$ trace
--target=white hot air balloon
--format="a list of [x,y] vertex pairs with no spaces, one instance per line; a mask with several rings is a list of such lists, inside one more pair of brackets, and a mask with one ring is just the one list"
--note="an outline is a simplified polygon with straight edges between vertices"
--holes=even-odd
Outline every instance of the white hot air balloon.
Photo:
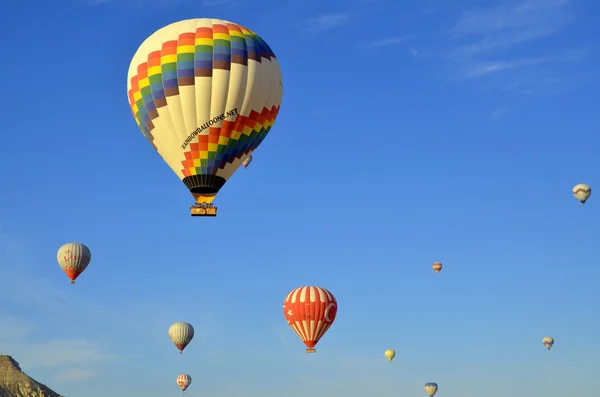
[[554,343],[554,338],[549,336],[547,336],[542,339],[542,342],[547,349],[548,350],[550,350]]
[[60,247],[57,253],[57,259],[60,266],[71,280],[71,284],[75,284],[75,280],[88,266],[91,260],[91,252],[87,246],[79,243],[71,242],[73,243],[67,243]]
[[384,352],[385,357],[388,359],[389,363],[390,362],[394,359],[396,353],[395,352],[393,349],[389,349]]
[[437,384],[433,382],[430,382],[424,385],[426,386],[424,387],[425,391],[428,395],[428,396],[432,397],[436,394],[438,390],[438,386]]
[[576,199],[582,202],[582,207],[589,198],[591,194],[591,188],[589,185],[585,184],[578,184],[573,188],[572,192]]
[[192,379],[190,375],[184,374],[179,374],[177,378],[177,383],[183,392],[184,391],[189,387],[192,381]]
[[171,340],[180,352],[181,355],[186,346],[190,343],[194,336],[194,329],[192,325],[188,323],[184,322],[176,322],[169,327],[169,336]]
[[243,163],[244,168],[246,168],[251,164],[253,157],[252,159],[252,155],[249,155]]

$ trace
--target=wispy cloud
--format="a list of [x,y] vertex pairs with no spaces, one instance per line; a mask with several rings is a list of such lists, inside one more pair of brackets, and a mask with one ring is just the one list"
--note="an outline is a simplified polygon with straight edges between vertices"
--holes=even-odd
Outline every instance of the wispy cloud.
[[[580,42],[569,43],[565,40],[549,40],[555,36],[564,32],[576,21],[576,13],[571,0],[507,0],[466,1],[458,0],[451,3],[451,7],[441,7],[436,0],[427,9],[429,15],[433,12],[442,12],[451,18],[446,29],[442,28],[428,57],[445,63],[449,75],[461,81],[468,81],[485,85],[486,89],[493,88],[520,95],[556,92],[551,85],[556,84],[563,88],[573,86],[579,79],[580,67],[574,67],[586,57],[587,53],[581,46]],[[413,56],[422,58],[421,51],[414,48],[410,50]]]
[[37,328],[34,324],[10,315],[0,314],[0,346],[10,346],[10,351],[3,351],[2,353],[14,356],[24,368],[45,368],[56,371],[55,380],[60,381],[68,379],[73,380],[77,377],[82,380],[84,372],[88,378],[95,373],[90,367],[95,363],[117,359],[116,355],[108,352],[100,344],[80,338],[70,338],[52,339],[41,341],[35,341],[32,335]]
[[235,0],[202,0],[201,5],[202,3],[202,6],[206,7],[223,6],[221,5],[231,4],[235,2]]
[[552,58],[548,57],[539,58],[521,59],[510,61],[500,60],[502,61],[480,62],[469,66],[468,70],[464,73],[464,77],[471,78],[479,78],[494,73],[517,68],[523,66],[540,64],[546,62]]
[[500,107],[493,110],[491,116],[492,119],[498,119],[502,117],[507,114],[508,110],[508,108],[504,107]]
[[308,33],[313,33],[320,32],[328,30],[342,26],[348,22],[350,18],[349,14],[339,13],[334,14],[323,14],[316,17],[303,21],[301,24],[303,32]]
[[463,12],[461,17],[451,30],[451,34],[455,37],[462,37],[476,35],[490,34],[512,30],[528,30],[532,28],[541,28],[547,31],[555,31],[569,21],[572,16],[568,11],[569,0],[522,0],[516,2],[506,3],[493,7]]
[[559,63],[574,62],[583,58],[585,54],[582,50],[570,50],[561,53],[548,56],[531,58],[523,58],[511,60],[502,60],[482,62],[474,61],[468,64],[468,67],[463,77],[470,78],[480,78],[490,74],[509,70],[528,66],[539,65],[547,63]]
[[92,378],[96,375],[95,371],[85,369],[77,368],[70,368],[60,372],[54,377],[57,382],[67,382],[80,381],[87,380]]
[[389,37],[376,40],[368,43],[366,47],[371,49],[392,46],[397,45],[405,42],[413,38],[413,35],[405,35],[403,36]]

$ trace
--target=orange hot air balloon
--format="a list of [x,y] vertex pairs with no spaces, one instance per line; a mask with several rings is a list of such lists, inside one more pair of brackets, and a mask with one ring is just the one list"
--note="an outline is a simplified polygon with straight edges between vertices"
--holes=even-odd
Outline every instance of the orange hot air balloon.
[[337,310],[337,301],[331,292],[323,288],[314,286],[304,286],[292,290],[287,296],[284,301],[283,310],[286,321],[307,347],[306,352],[311,353],[316,352],[315,346],[331,326],[336,318]]
[[442,269],[443,266],[442,265],[440,262],[435,262],[432,266],[433,270],[437,273],[439,273]]

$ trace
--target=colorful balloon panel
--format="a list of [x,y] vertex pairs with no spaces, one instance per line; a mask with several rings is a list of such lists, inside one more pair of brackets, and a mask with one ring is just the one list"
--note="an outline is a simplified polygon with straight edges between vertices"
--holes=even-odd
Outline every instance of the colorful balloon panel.
[[142,44],[131,61],[127,82],[130,107],[140,130],[199,202],[210,202],[216,194],[252,151],[258,147],[272,128],[279,111],[283,93],[283,87],[280,66],[273,52],[263,39],[248,29],[234,23],[217,19],[192,19],[174,23],[157,31]]

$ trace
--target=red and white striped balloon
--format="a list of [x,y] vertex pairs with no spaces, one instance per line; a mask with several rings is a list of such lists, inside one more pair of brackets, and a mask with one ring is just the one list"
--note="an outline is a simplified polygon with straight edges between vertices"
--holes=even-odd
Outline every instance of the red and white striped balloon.
[[183,392],[184,391],[188,388],[192,381],[192,377],[186,374],[179,374],[177,378],[177,383]]
[[303,286],[295,289],[288,294],[284,301],[283,310],[286,321],[307,347],[306,352],[312,353],[316,352],[315,346],[331,326],[336,318],[337,312],[337,301],[331,292],[324,288],[313,286]]

